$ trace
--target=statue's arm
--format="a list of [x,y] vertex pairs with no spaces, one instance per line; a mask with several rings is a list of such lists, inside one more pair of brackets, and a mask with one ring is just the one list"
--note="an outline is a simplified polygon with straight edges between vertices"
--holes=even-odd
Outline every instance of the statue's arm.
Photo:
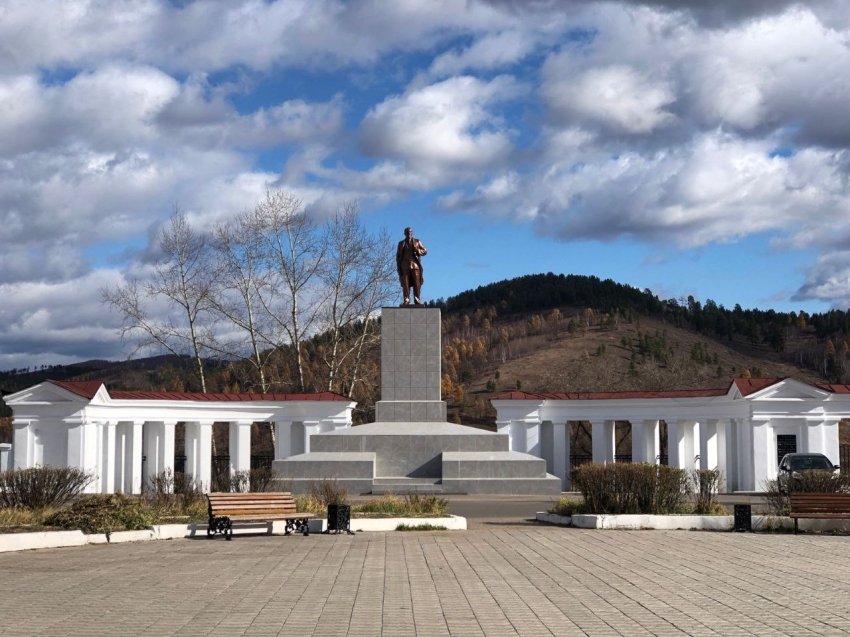
[[422,242],[417,240],[417,249],[419,256],[423,256],[427,254],[427,250]]

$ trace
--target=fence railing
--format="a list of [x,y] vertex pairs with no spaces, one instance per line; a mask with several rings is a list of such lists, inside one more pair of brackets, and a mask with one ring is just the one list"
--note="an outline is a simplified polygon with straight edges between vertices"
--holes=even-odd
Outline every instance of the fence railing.
[[850,445],[839,445],[839,461],[840,469],[841,473],[846,475],[850,473]]
[[[211,457],[213,480],[215,480],[217,475],[229,474],[230,459],[229,455],[219,455]],[[275,458],[274,455],[253,455],[251,458],[251,469],[271,469]],[[176,455],[174,462],[174,473],[185,473],[186,467],[187,456],[183,455]]]
[[[573,468],[585,464],[593,462],[592,454],[570,454],[570,467]],[[632,454],[617,454],[615,457],[615,462],[632,462]],[[659,459],[659,464],[664,465],[668,465],[668,455],[662,454],[655,459]],[[846,446],[850,449],[850,444]]]

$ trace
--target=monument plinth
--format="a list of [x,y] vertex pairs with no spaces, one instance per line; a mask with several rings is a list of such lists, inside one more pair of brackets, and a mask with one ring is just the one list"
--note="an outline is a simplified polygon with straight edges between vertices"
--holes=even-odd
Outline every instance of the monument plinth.
[[376,422],[446,422],[446,404],[441,397],[441,314],[439,309],[412,307],[383,308],[381,320],[381,400],[376,403]]
[[441,316],[440,309],[406,306],[382,309],[381,374],[381,400],[376,403],[376,421],[365,425],[313,435],[309,443],[310,452],[274,462],[274,469],[281,477],[282,487],[297,493],[307,492],[315,480],[336,479],[353,493],[465,493],[555,495],[561,492],[561,479],[546,473],[546,461],[531,455],[510,450],[509,436],[446,422],[446,405],[441,396]]

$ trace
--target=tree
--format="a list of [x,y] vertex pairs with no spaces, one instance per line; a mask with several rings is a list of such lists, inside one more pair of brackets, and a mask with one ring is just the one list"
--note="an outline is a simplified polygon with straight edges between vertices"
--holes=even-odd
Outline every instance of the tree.
[[257,374],[261,393],[267,393],[271,387],[266,373],[270,360],[281,344],[281,331],[264,307],[263,294],[269,295],[270,275],[263,262],[263,249],[260,220],[256,212],[237,215],[231,223],[215,225],[213,244],[216,263],[216,288],[210,300],[216,312],[236,327],[243,337],[229,340],[218,345],[217,351],[233,359],[246,359]]
[[[154,267],[150,281],[129,280],[125,285],[101,290],[103,301],[123,316],[123,323],[120,332],[122,339],[132,338],[136,340],[136,346],[130,356],[148,348],[158,348],[179,356],[187,354],[192,356],[201,391],[205,393],[207,389],[203,363],[203,354],[214,340],[211,311],[212,305],[213,268],[211,267],[209,246],[205,235],[196,233],[191,227],[184,213],[175,205],[170,221],[157,232],[157,244],[162,256]],[[159,299],[166,299],[170,313],[164,319],[152,315],[149,305]]]
[[[370,323],[376,310],[389,299],[395,271],[395,263],[392,257],[392,242],[386,230],[375,236],[369,234],[361,224],[356,203],[346,203],[326,225],[325,234],[326,253],[323,265],[318,271],[326,301],[321,311],[321,321],[329,342],[324,361],[328,369],[327,389],[332,392],[340,381],[341,366],[352,356],[359,363]],[[362,321],[363,328],[354,340],[347,338],[351,329],[358,321]],[[348,387],[349,396],[353,388],[354,380]]]
[[255,212],[260,230],[265,258],[270,269],[269,288],[271,293],[268,298],[262,297],[265,309],[287,335],[295,353],[299,391],[305,391],[304,360],[301,343],[314,326],[322,306],[327,297],[317,284],[317,274],[321,268],[326,249],[326,243],[302,208],[302,203],[293,194],[280,191],[267,191],[265,199],[257,205]]

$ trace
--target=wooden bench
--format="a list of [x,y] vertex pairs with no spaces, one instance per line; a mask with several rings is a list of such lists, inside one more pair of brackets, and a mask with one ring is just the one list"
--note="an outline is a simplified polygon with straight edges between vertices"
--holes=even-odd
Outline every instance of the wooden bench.
[[790,493],[790,510],[789,517],[794,519],[794,533],[798,533],[798,519],[802,518],[813,519],[850,519],[850,494],[834,493]]
[[219,533],[223,534],[226,540],[231,540],[233,523],[245,523],[272,522],[278,520],[286,520],[285,535],[290,535],[294,529],[309,536],[308,522],[314,515],[296,512],[296,506],[292,494],[288,492],[278,492],[276,493],[211,493],[207,495],[209,506],[209,521],[207,534],[210,538]]

